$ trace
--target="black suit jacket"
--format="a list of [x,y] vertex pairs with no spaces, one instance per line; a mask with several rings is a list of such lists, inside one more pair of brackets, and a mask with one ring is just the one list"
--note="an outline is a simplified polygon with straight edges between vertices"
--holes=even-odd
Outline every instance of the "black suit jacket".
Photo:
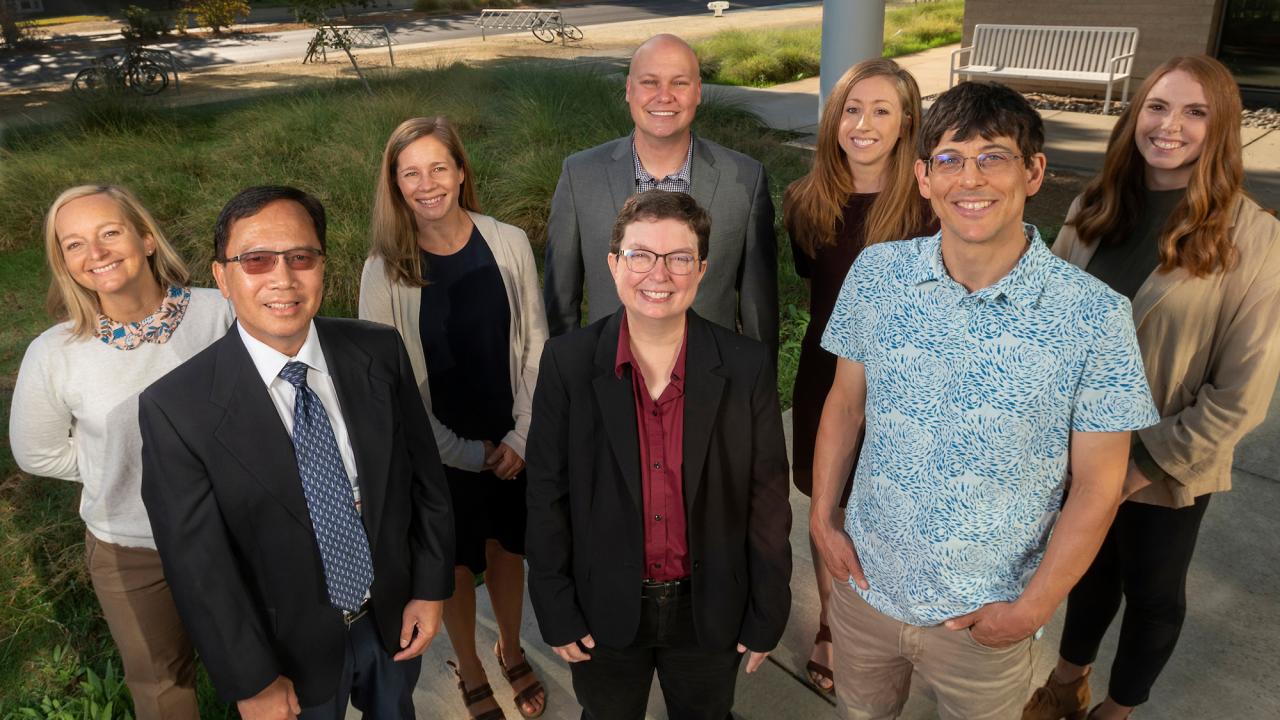
[[[545,641],[562,646],[590,633],[598,643],[614,647],[628,646],[637,634],[644,560],[643,501],[634,398],[630,374],[615,375],[615,362],[622,311],[578,331],[547,341],[542,358],[527,451],[528,520],[526,546],[531,600]],[[695,626],[699,645],[709,649],[732,648],[738,641],[755,651],[771,651],[780,638],[789,613],[791,560],[788,467],[772,362],[766,347],[688,312],[683,452],[684,492]]]
[[[184,623],[223,701],[251,698],[281,674],[291,679],[303,707],[326,701],[337,688],[344,654],[345,630],[340,613],[329,604],[321,560],[299,476],[293,444],[235,327],[223,338],[149,387],[140,397],[139,413],[143,444],[142,492],[168,581]],[[448,489],[428,421],[400,336],[391,328],[362,321],[315,318],[315,328],[336,389],[358,469],[363,521],[369,538],[375,576],[371,591],[372,611],[387,651],[398,650],[403,607],[411,598],[441,600],[453,593],[454,534]]]

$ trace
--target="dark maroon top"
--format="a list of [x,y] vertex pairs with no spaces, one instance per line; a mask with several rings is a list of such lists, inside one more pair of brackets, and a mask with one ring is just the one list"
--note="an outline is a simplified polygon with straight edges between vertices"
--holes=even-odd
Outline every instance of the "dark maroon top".
[[[813,451],[819,422],[825,400],[835,376],[836,357],[820,347],[820,342],[849,269],[865,246],[865,223],[868,211],[878,194],[851,194],[843,209],[843,221],[837,229],[835,244],[818,247],[815,258],[810,258],[792,237],[791,246],[797,275],[810,280],[810,321],[803,339],[793,392],[793,483],[806,495],[811,495]],[[937,223],[934,219],[929,227],[920,228],[908,237],[931,235],[937,232]],[[846,505],[852,484],[847,482],[840,504]]]
[[687,329],[667,386],[656,400],[652,398],[640,368],[631,351],[628,325],[625,312],[621,321],[614,372],[621,378],[624,367],[630,365],[637,418],[644,512],[645,579],[665,582],[689,576],[689,567],[683,489],[683,445],[684,385],[687,339]]

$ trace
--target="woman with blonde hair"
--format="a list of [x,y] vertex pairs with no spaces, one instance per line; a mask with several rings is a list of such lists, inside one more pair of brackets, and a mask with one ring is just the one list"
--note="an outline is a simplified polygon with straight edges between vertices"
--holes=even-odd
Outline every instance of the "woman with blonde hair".
[[[916,139],[922,116],[920,91],[913,77],[891,60],[877,59],[857,63],[842,76],[827,99],[820,121],[815,157],[811,171],[793,183],[785,193],[783,211],[797,273],[808,281],[810,292],[810,321],[803,339],[794,388],[793,411],[793,482],[804,495],[812,492],[812,459],[819,419],[835,373],[835,358],[819,344],[845,276],[862,249],[871,244],[932,234],[938,228],[929,205],[919,194],[913,171],[916,155]],[[814,549],[813,554],[821,611],[813,652],[806,669],[813,685],[826,692],[835,692],[831,669],[831,633],[826,621],[832,579]],[[840,505],[846,504],[851,484],[847,483]]]
[[[1244,194],[1240,123],[1242,107],[1238,88],[1229,71],[1218,61],[1203,55],[1173,58],[1152,71],[1113,128],[1102,171],[1073,203],[1052,251],[1130,298],[1149,384],[1162,418],[1159,423],[1135,434],[1122,505],[1090,569],[1070,593],[1057,667],[1024,708],[1024,719],[1039,720],[1128,717],[1134,707],[1147,701],[1152,687],[1175,647],[1186,611],[1185,584],[1201,521],[1212,493],[1228,491],[1235,448],[1245,434],[1263,420],[1280,374],[1280,223]],[[1090,711],[1089,676],[1102,639],[1124,598],[1125,608],[1106,699]]]
[[137,415],[139,392],[222,336],[233,320],[229,307],[215,290],[189,288],[187,268],[138,199],[124,187],[88,185],[67,189],[51,204],[44,222],[45,253],[52,277],[48,298],[49,313],[60,322],[37,337],[27,349],[15,384],[10,420],[10,441],[17,464],[27,473],[82,483],[79,513],[86,524],[86,553],[89,576],[121,658],[138,720],[197,718],[194,653],[169,591],[141,496],[141,439]]
[[476,576],[483,574],[500,634],[494,653],[521,715],[530,719],[543,714],[547,693],[524,658],[519,636],[523,601],[525,510],[524,453],[541,351],[548,333],[533,253],[524,231],[481,214],[475,188],[475,176],[457,131],[445,117],[407,119],[391,133],[383,154],[372,220],[372,248],[361,278],[359,317],[393,325],[403,337],[449,481],[456,526],[456,591],[445,603],[443,620],[459,662],[454,668],[468,713],[479,720],[497,720],[505,716],[495,701],[475,646]]

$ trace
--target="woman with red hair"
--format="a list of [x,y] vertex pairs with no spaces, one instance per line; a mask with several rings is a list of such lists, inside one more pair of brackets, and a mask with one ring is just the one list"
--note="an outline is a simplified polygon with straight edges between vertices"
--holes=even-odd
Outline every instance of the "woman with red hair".
[[[1239,89],[1227,68],[1207,56],[1173,57],[1150,74],[1113,129],[1102,172],[1073,204],[1052,251],[1129,297],[1151,391],[1163,418],[1158,424],[1135,433],[1122,506],[1093,564],[1069,596],[1059,661],[1044,687],[1038,689],[1024,709],[1024,720],[1123,718],[1148,699],[1151,688],[1174,650],[1185,614],[1185,582],[1202,517],[1212,494],[1229,490],[1234,449],[1247,432],[1263,420],[1280,371],[1280,223],[1244,194]],[[1106,700],[1090,710],[1089,675],[1103,637],[1124,598],[1125,608]]]

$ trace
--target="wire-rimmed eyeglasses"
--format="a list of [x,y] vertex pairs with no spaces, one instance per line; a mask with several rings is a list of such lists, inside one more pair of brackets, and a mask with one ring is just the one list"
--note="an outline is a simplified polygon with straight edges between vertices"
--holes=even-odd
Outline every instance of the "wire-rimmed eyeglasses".
[[673,275],[689,275],[697,265],[699,261],[696,255],[685,251],[674,251],[669,253],[659,254],[648,250],[638,249],[626,249],[616,253],[624,262],[630,271],[638,273],[646,273],[654,269],[659,259],[663,260],[669,273]]
[[931,172],[943,175],[955,175],[961,173],[967,160],[974,160],[980,172],[984,174],[990,174],[1002,172],[1012,167],[1014,162],[1023,156],[1005,152],[986,152],[973,156],[965,156],[954,153],[943,153],[930,157],[928,165]]

